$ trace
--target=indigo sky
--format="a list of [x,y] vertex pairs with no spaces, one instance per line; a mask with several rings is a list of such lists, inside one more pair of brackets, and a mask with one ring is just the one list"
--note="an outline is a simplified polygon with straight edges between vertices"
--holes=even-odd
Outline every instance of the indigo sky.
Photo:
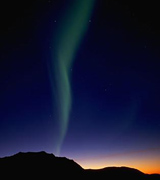
[[[76,45],[76,49],[72,61],[72,66],[68,66],[67,73],[68,73],[71,99],[68,116],[67,124],[59,152],[58,156],[65,156],[73,159],[85,168],[98,168],[106,166],[128,166],[137,168],[148,173],[160,173],[160,116],[159,112],[160,106],[160,70],[160,34],[159,23],[160,13],[158,7],[158,2],[136,1],[101,0],[93,1],[94,5],[89,15],[84,15],[88,11],[84,11],[82,6],[76,23],[74,15],[74,9],[78,4],[78,0],[36,0],[32,2],[25,1],[21,2],[15,1],[8,1],[0,5],[1,11],[0,22],[1,22],[0,45],[0,157],[11,155],[20,151],[44,151],[56,154],[56,151],[61,129],[59,103],[59,94],[56,88],[56,83],[59,82],[63,90],[63,102],[67,102],[66,85],[62,83],[62,78],[55,75],[56,66],[54,62],[59,62],[57,55],[57,48],[61,57],[61,44],[66,44],[62,47],[63,57],[74,40],[76,32],[85,28],[85,31]],[[76,24],[82,28],[80,29],[72,26],[72,21]],[[65,73],[63,68],[58,70],[60,75]],[[80,14],[84,17],[85,24],[82,23]],[[86,2],[86,7],[90,0]]]

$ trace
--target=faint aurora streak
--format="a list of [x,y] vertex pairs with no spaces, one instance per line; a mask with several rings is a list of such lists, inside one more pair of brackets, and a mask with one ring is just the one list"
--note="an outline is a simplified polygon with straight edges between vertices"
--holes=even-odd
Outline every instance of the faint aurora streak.
[[[58,30],[59,32],[56,34],[57,44],[55,48],[55,53],[54,51],[55,56],[52,61],[54,61],[52,63],[54,67],[52,70],[52,76],[54,76],[55,83],[52,82],[53,89],[54,95],[56,102],[58,121],[58,126],[59,126],[57,138],[56,153],[59,154],[61,147],[62,144],[66,134],[69,120],[70,110],[71,112],[72,97],[70,80],[71,70],[76,53],[83,37],[88,27],[90,21],[90,17],[92,12],[95,0],[77,0],[71,2],[73,3],[68,10],[64,15],[62,22],[61,20],[61,25]],[[53,77],[51,79],[53,82]]]

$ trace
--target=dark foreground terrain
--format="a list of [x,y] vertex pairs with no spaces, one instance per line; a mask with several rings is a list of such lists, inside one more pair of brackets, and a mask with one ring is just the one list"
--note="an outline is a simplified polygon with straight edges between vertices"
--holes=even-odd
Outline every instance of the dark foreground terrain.
[[65,158],[60,157],[56,157],[52,154],[48,154],[44,152],[41,152],[37,153],[19,153],[10,157],[0,158],[0,174],[3,179],[11,178],[20,179],[37,179],[41,178],[46,180],[51,179],[63,178],[78,179],[93,179],[93,178],[101,180],[106,179],[121,179],[126,180],[130,179],[143,180],[160,180],[160,175],[152,174],[154,175],[148,175],[141,172],[135,169],[124,167],[110,167],[97,170],[86,170],[72,160]]

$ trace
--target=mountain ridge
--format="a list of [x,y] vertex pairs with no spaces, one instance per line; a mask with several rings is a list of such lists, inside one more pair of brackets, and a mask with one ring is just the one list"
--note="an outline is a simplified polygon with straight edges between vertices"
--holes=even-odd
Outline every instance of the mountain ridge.
[[93,178],[104,179],[108,178],[117,179],[121,178],[126,179],[130,178],[134,179],[143,180],[156,180],[160,179],[160,175],[158,174],[146,174],[136,169],[128,167],[123,166],[119,167],[107,167],[99,169],[85,169],[83,168],[77,163],[73,160],[65,157],[58,157],[53,154],[46,153],[45,151],[40,151],[42,152],[20,152],[11,156],[7,156],[2,158],[0,158],[0,174],[7,178],[8,177],[12,174],[12,178],[14,177],[19,179],[22,178],[22,175],[25,175],[25,178],[42,178],[49,179],[53,176],[62,177],[77,178],[75,177],[82,178]]

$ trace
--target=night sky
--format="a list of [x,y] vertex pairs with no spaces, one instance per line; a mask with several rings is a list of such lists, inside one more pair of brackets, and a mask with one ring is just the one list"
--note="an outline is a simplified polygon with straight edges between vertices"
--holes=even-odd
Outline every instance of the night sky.
[[12,155],[21,151],[44,151],[73,159],[84,168],[99,168],[107,166],[130,166],[148,173],[160,173],[160,80],[160,29],[159,24],[160,14],[158,1],[108,0],[82,0],[84,4],[79,5],[80,0],[35,0],[31,1],[7,1],[0,4],[0,20],[1,24],[0,37],[0,157]]

